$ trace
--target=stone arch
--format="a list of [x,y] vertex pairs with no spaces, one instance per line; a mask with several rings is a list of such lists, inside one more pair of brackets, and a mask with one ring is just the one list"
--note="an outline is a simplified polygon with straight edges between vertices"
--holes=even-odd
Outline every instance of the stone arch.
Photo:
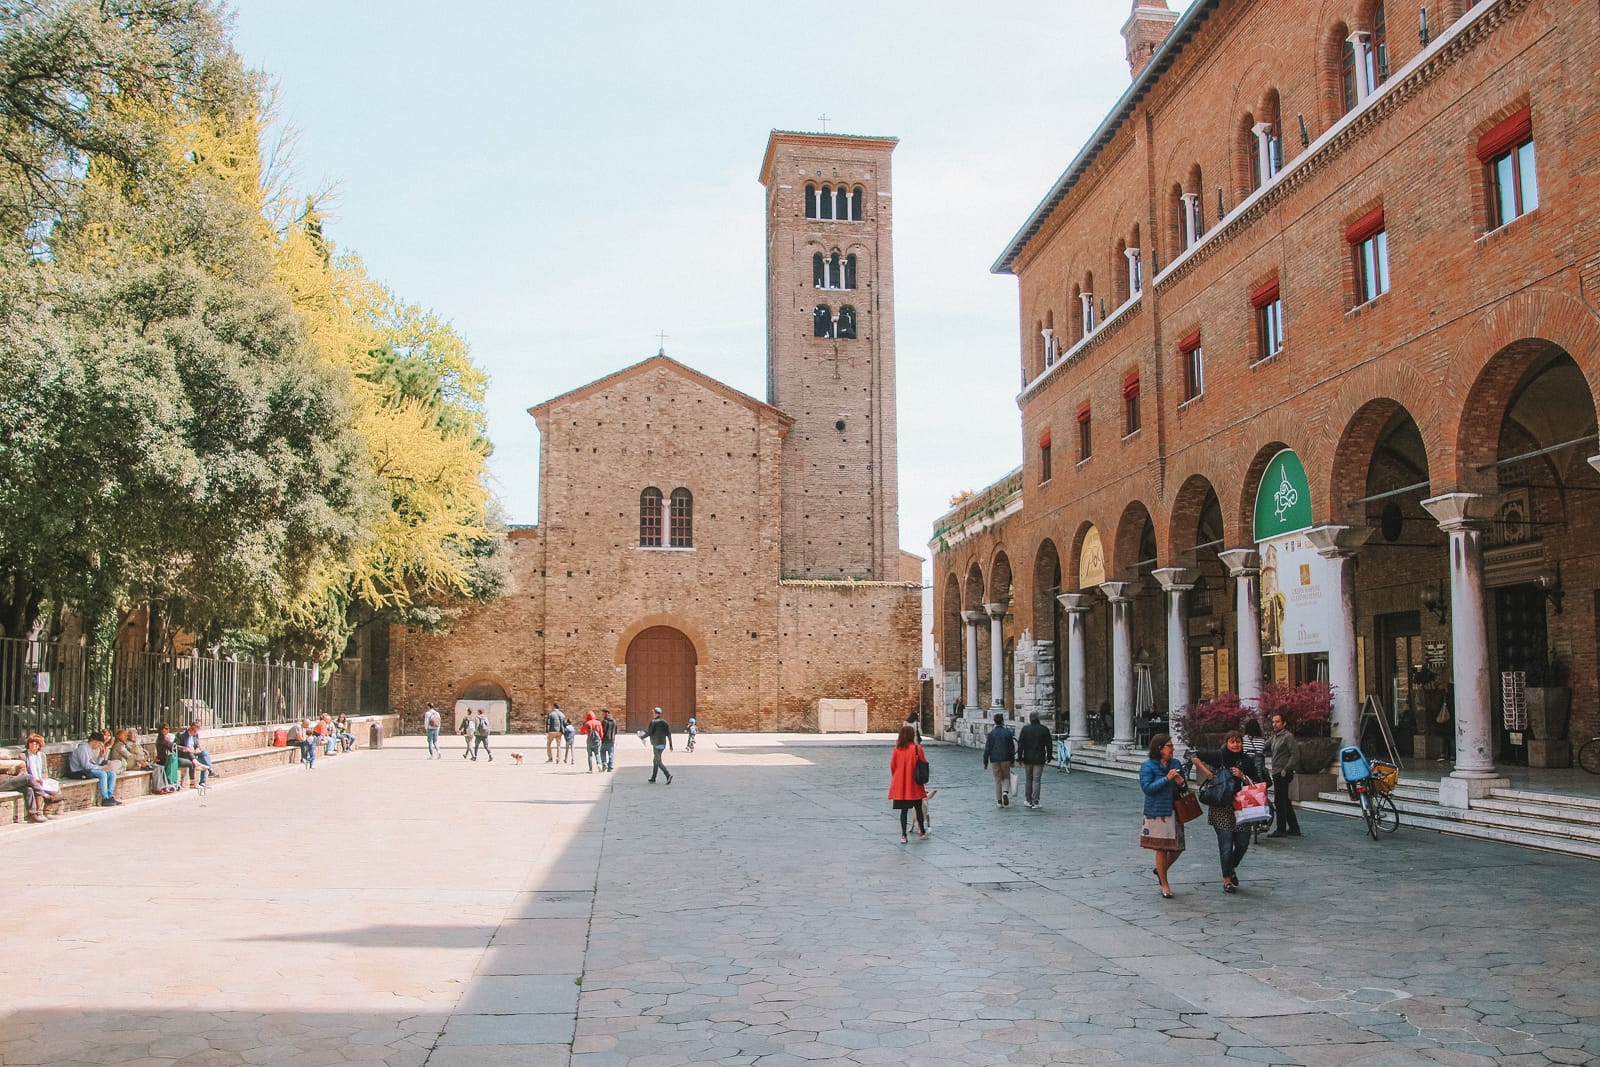
[[[1163,560],[1164,565],[1181,566],[1192,560],[1197,547],[1205,541],[1221,539],[1226,542],[1227,530],[1219,496],[1208,477],[1197,473],[1189,476],[1179,489],[1168,515],[1168,557]],[[1204,551],[1212,553],[1229,546],[1225,544],[1209,545]],[[1209,528],[1212,524],[1222,527],[1214,531]],[[1207,527],[1203,537],[1201,531],[1203,525]]]
[[504,677],[492,672],[478,672],[464,679],[456,686],[453,702],[465,699],[506,700],[509,709],[511,703],[511,688],[509,683]]
[[1049,637],[1053,632],[1057,603],[1054,596],[1062,589],[1063,573],[1059,556],[1053,540],[1047,537],[1040,542],[1035,554],[1032,587],[1032,630],[1037,637]]
[[628,648],[638,634],[649,628],[660,626],[673,628],[683,633],[693,645],[698,664],[705,666],[710,660],[703,634],[700,629],[679,615],[671,613],[661,613],[641,617],[628,626],[619,637],[614,647],[613,666],[625,666]]
[[962,606],[960,584],[955,573],[947,573],[944,585],[940,653],[948,671],[952,662],[959,664],[963,639],[961,614]]
[[997,548],[990,564],[990,579],[986,598],[987,602],[996,603],[1005,601],[1012,596],[1012,571],[1008,555],[1003,548]]
[[1102,539],[1102,547],[1104,547],[1105,532],[1094,522],[1087,519],[1081,521],[1072,536],[1063,576],[1063,581],[1068,590],[1077,590],[1079,586],[1079,575],[1082,569],[1082,555],[1084,543],[1091,530],[1098,530]]
[[[1328,483],[1329,515],[1336,524],[1364,525],[1381,514],[1383,501],[1368,501],[1368,497],[1420,484],[1418,501],[1430,495],[1438,448],[1436,434],[1422,429],[1422,424],[1405,405],[1388,396],[1370,400],[1349,417],[1336,445]],[[1420,463],[1415,448],[1396,445],[1394,435],[1405,432],[1406,423],[1416,433],[1421,449]],[[1380,464],[1391,472],[1374,479],[1374,464]],[[1409,481],[1404,479],[1407,469],[1413,473]],[[1390,442],[1386,455],[1378,454]]]
[[1245,470],[1237,505],[1238,528],[1241,532],[1242,541],[1254,545],[1254,512],[1256,495],[1259,484],[1272,458],[1284,449],[1292,447],[1281,440],[1275,439],[1259,447]]
[[975,560],[970,566],[967,573],[963,595],[962,606],[964,610],[982,610],[982,606],[986,599],[986,586],[981,568]]
[[1591,399],[1600,394],[1600,322],[1585,305],[1571,297],[1545,289],[1521,292],[1503,301],[1479,318],[1458,351],[1457,372],[1473,382],[1454,422],[1446,424],[1440,432],[1453,447],[1437,478],[1453,483],[1446,487],[1436,484],[1434,490],[1493,488],[1493,464],[1497,458],[1499,425],[1527,371],[1548,353],[1550,344],[1562,350],[1576,362],[1587,383]]
[[1155,544],[1154,522],[1150,511],[1141,500],[1133,500],[1126,505],[1118,523],[1113,544],[1110,548],[1106,571],[1109,581],[1134,580],[1139,569],[1152,570],[1157,564],[1153,561],[1159,552],[1159,546]]

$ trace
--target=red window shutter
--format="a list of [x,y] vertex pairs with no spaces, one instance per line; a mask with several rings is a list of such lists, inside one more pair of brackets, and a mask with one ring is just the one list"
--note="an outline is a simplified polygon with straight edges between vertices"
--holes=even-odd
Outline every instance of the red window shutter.
[[1140,380],[1139,375],[1136,373],[1126,379],[1123,386],[1123,395],[1125,399],[1131,399],[1139,396],[1139,388]]
[[1039,447],[1046,450],[1050,448],[1052,443],[1052,437],[1051,432],[1047,430],[1043,433],[1039,439]]
[[1257,287],[1251,294],[1250,301],[1253,308],[1259,309],[1278,299],[1280,292],[1279,279],[1275,277],[1269,281]]
[[1077,421],[1080,425],[1088,423],[1091,417],[1091,406],[1086,405],[1077,412]]
[[1384,212],[1381,205],[1358,219],[1349,226],[1346,232],[1346,242],[1353,245],[1361,243],[1384,229]]
[[1197,328],[1178,342],[1178,347],[1179,351],[1185,353],[1191,352],[1201,347],[1201,331]]
[[1480,161],[1486,163],[1517,145],[1532,138],[1531,107],[1524,106],[1480,137],[1477,147],[1477,154]]

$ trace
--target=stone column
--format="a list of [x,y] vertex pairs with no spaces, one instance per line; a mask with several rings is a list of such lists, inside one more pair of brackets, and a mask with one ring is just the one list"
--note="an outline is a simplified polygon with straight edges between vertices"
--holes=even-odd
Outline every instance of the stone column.
[[1258,711],[1260,701],[1262,666],[1258,584],[1259,564],[1257,551],[1251,547],[1222,550],[1218,555],[1236,582],[1237,637],[1236,664],[1239,679],[1237,693],[1242,705]]
[[1058,594],[1057,599],[1067,614],[1067,681],[1069,708],[1069,739],[1075,746],[1089,739],[1086,702],[1085,617],[1090,608],[1090,593],[1079,592]]
[[1151,572],[1167,595],[1167,650],[1168,710],[1169,731],[1176,740],[1176,729],[1191,700],[1185,595],[1194,585],[1198,577],[1198,571],[1192,568],[1166,567]]
[[1005,679],[1003,633],[1003,621],[1009,606],[1008,602],[992,603],[984,605],[989,617],[991,632],[991,711],[1004,711],[1004,685]]
[[1100,592],[1106,596],[1111,606],[1112,639],[1113,738],[1108,748],[1113,751],[1132,750],[1136,743],[1133,702],[1134,692],[1131,624],[1132,620],[1132,601],[1126,594],[1131,582],[1106,582],[1099,586]]
[[1510,784],[1508,779],[1497,777],[1494,759],[1492,712],[1483,573],[1482,534],[1494,509],[1494,502],[1476,493],[1449,493],[1421,502],[1450,539],[1452,669],[1455,695],[1456,762],[1451,777],[1440,782],[1440,804],[1468,808],[1470,800],[1485,797],[1491,788]]
[[[1334,562],[1336,575],[1336,598],[1329,620],[1329,680],[1332,687],[1332,733],[1348,745],[1359,744],[1358,668],[1355,649],[1355,585],[1354,562],[1355,553],[1371,534],[1370,529],[1338,525],[1328,525],[1307,530],[1305,535],[1321,556]],[[1303,768],[1309,773],[1320,772],[1326,768]]]
[[964,706],[969,709],[979,707],[978,686],[978,638],[977,627],[984,614],[978,611],[962,611],[961,616],[965,624],[964,695]]

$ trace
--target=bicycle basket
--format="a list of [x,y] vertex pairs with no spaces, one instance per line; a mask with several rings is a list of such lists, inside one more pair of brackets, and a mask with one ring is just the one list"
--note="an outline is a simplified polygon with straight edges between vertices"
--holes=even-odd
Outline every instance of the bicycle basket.
[[1372,775],[1377,788],[1380,793],[1388,793],[1394,790],[1398,783],[1398,768],[1391,764],[1379,761],[1373,761],[1371,765]]

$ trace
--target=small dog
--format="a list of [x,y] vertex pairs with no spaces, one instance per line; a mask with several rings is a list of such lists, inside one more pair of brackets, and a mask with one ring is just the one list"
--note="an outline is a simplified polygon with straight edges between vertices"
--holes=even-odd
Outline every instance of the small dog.
[[513,762],[518,765],[522,764],[524,760],[524,755],[519,752],[511,752],[510,755]]

